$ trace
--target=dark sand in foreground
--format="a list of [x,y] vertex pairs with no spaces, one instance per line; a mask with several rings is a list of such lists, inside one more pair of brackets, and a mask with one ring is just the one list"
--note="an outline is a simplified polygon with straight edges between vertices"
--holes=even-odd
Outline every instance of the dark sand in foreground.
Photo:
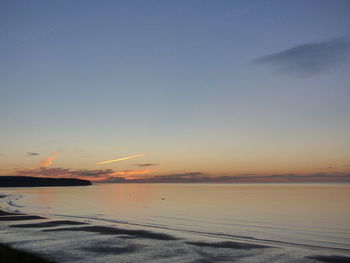
[[[0,210],[0,242],[10,246],[11,248],[1,245],[0,254],[1,262],[24,262],[23,257],[29,260],[33,257],[38,260],[26,262],[46,262],[45,258],[51,262],[158,262],[251,262],[297,262],[314,263],[318,262],[339,263],[350,263],[350,257],[343,255],[335,255],[322,251],[291,247],[274,246],[225,240],[217,241],[209,240],[202,236],[198,236],[198,240],[190,240],[165,233],[159,233],[147,230],[123,228],[116,226],[104,226],[69,220],[53,219],[40,216],[11,213]],[[4,261],[5,256],[10,259],[9,252],[12,260]],[[15,261],[17,256],[20,261]],[[31,252],[26,253],[21,250]]]

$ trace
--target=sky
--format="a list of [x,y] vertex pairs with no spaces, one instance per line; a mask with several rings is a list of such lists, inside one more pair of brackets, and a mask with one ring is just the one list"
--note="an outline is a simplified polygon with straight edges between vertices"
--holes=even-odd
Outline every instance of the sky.
[[27,1],[5,0],[0,2],[0,175],[23,175],[61,177],[76,177],[108,182],[214,182],[327,181],[350,181],[350,0],[243,1],[168,0],[148,1]]

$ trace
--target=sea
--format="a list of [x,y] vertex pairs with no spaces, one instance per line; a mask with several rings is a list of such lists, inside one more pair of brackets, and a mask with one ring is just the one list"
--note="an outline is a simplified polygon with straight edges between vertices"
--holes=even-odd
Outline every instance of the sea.
[[95,184],[91,186],[75,187],[2,188],[0,192],[8,197],[0,199],[0,206],[9,211],[75,219],[102,224],[116,223],[133,228],[149,229],[153,231],[171,233],[177,236],[197,236],[218,238],[229,240],[254,241],[254,242],[288,244],[292,246],[305,246],[350,251],[350,184],[321,184],[312,183],[308,184]]

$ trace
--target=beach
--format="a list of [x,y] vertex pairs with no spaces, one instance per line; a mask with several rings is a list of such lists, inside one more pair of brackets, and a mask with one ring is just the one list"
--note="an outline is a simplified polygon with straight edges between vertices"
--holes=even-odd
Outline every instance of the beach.
[[72,217],[60,215],[49,216],[38,213],[20,213],[21,207],[11,207],[16,211],[8,212],[11,206],[6,206],[11,198],[7,195],[8,202],[2,202],[2,210],[0,214],[0,243],[8,245],[13,248],[34,253],[48,260],[56,262],[196,262],[296,262],[306,263],[327,262],[350,262],[349,250],[336,248],[326,249],[322,247],[307,245],[300,245],[284,242],[272,242],[260,240],[232,238],[196,233],[183,233],[179,231],[164,230],[150,227],[97,220],[80,217]]
[[303,262],[307,263],[318,262],[348,262],[350,257],[335,255],[322,255],[316,250],[307,251],[302,249],[283,247],[273,247],[250,243],[226,241],[217,242],[199,241],[191,241],[178,238],[174,236],[141,230],[123,229],[111,226],[99,226],[83,222],[41,217],[42,216],[7,213],[1,210],[0,220],[1,224],[1,235],[0,242],[21,250],[37,254],[47,260],[55,262],[182,262]]

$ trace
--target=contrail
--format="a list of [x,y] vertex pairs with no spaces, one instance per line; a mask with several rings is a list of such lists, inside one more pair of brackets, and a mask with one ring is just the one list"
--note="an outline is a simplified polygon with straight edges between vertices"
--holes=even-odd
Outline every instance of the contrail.
[[105,164],[115,162],[126,160],[142,156],[146,155],[144,154],[135,154],[137,155],[133,155],[122,158],[111,160],[99,162],[96,164]]

